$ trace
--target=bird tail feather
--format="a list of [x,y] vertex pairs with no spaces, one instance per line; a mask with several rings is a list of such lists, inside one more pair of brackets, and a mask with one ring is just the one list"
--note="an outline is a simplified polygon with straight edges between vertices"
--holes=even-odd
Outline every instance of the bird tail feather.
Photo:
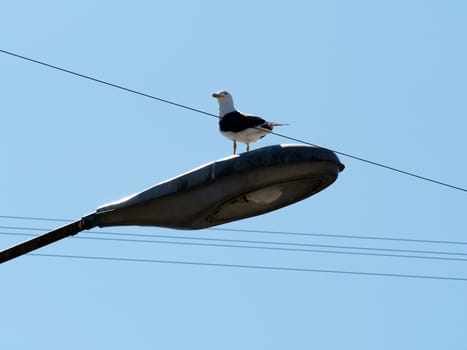
[[268,122],[267,125],[274,126],[288,126],[289,124],[284,123]]

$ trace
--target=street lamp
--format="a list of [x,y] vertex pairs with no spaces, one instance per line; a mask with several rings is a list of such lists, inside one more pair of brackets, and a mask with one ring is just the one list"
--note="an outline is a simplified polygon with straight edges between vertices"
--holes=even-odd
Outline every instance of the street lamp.
[[209,163],[116,202],[110,203],[100,207],[94,212],[76,221],[0,252],[0,263],[4,262],[61,239],[95,227],[121,226],[125,225],[156,226],[180,229],[201,229],[266,213],[304,199],[324,189],[333,183],[344,166],[333,152],[323,148],[301,145],[275,145],[232,156]]

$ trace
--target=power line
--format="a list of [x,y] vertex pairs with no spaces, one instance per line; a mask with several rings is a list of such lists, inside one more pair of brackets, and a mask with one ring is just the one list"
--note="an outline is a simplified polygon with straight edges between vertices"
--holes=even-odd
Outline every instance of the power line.
[[[377,162],[369,160],[364,158],[328,148],[325,148],[337,154],[372,165],[379,167],[405,175],[436,184],[451,188],[460,191],[467,192],[467,189],[447,183],[423,176],[410,172],[390,166]],[[270,133],[287,139],[293,141],[303,143],[312,146],[324,148],[320,146],[297,138],[292,137],[272,131]]]
[[170,260],[142,259],[115,257],[89,256],[76,255],[54,254],[48,254],[30,253],[26,256],[47,257],[59,258],[80,259],[110,261],[130,262],[149,263],[162,264],[185,265],[208,267],[233,268],[238,268],[254,270],[287,271],[285,272],[309,272],[348,275],[356,275],[372,277],[391,277],[417,279],[423,279],[459,281],[467,282],[467,278],[459,277],[436,276],[386,273],[354,271],[300,268],[277,266],[268,266],[250,265],[232,264],[201,262]]
[[[368,240],[390,241],[399,242],[417,243],[438,244],[467,245],[467,242],[461,241],[431,240],[390,237],[349,235],[341,234],[333,234],[311,233],[302,232],[282,231],[251,229],[221,228],[218,227],[212,228],[203,229],[209,231],[228,232],[251,233],[281,235],[301,236],[333,238]],[[38,217],[18,216],[4,215],[0,215],[0,219],[26,220],[39,221],[62,222],[69,222],[74,221],[69,219],[50,218]],[[48,231],[48,228],[36,228],[12,226],[0,226],[0,228],[24,230]],[[105,232],[89,231],[101,234]]]
[[83,74],[63,68],[41,61],[37,60],[8,51],[0,49],[0,52],[9,55],[31,62],[73,75],[115,88],[145,97],[182,108],[199,113],[219,118],[218,116],[204,111],[181,104],[161,98],[145,93],[112,83],[99,79]]
[[[277,251],[302,252],[336,254],[358,255],[367,256],[376,256],[398,258],[411,258],[437,260],[460,261],[467,261],[467,259],[460,258],[411,255],[376,253],[339,251],[316,249],[290,248],[284,248],[283,245],[300,246],[308,246],[307,244],[283,242],[248,241],[236,240],[214,239],[208,238],[169,236],[144,234],[124,233],[101,232],[101,234],[110,235],[133,236],[143,237],[171,239],[198,240],[228,242],[234,242],[247,243],[256,242],[262,244],[277,244],[278,246],[271,247],[248,245],[227,244],[207,243],[192,242],[166,241],[138,239],[80,236],[75,239],[87,239],[109,241],[143,243],[164,244],[170,244],[194,246],[228,248],[245,249],[259,249]],[[9,226],[3,228],[12,229],[44,230],[43,228]],[[380,250],[380,248],[352,247],[338,246],[339,248]],[[16,233],[0,232],[0,234],[26,236],[35,236],[32,234]],[[467,255],[463,253],[437,252],[428,252],[436,254]],[[419,253],[424,251],[413,251]],[[305,269],[299,268],[299,270],[307,270]],[[378,275],[388,275],[378,273]],[[393,276],[398,274],[389,274]],[[137,261],[139,259],[131,259]],[[115,259],[120,260],[120,258]]]
[[[441,251],[414,250],[408,249],[380,248],[369,247],[351,246],[307,243],[289,242],[266,241],[254,240],[245,240],[221,238],[199,237],[172,235],[149,234],[125,233],[109,232],[103,234],[126,236],[131,236],[168,239],[193,240],[215,242],[217,242],[251,244],[264,244],[276,246],[305,247],[340,249],[367,251],[377,251],[401,253],[429,254],[450,255],[467,256],[467,253],[460,253]],[[86,231],[90,233],[102,234],[104,232],[92,231]],[[39,230],[41,229],[28,228],[32,230],[45,231],[50,231],[50,229]]]
[[0,218],[8,219],[21,220],[25,220],[42,221],[46,221],[65,222],[70,222],[74,220],[71,220],[66,219],[50,218],[36,217],[18,216],[4,215],[0,215]]
[[377,248],[367,247],[335,245],[313,244],[308,243],[286,242],[269,241],[249,240],[228,239],[222,238],[190,237],[182,236],[162,235],[154,234],[150,235],[142,234],[107,233],[111,235],[134,236],[153,238],[191,240],[232,243],[251,244],[263,244],[276,246],[307,247],[323,248],[342,249],[353,250],[376,251],[399,252],[405,253],[426,254],[450,255],[467,256],[467,253],[460,253],[440,251],[409,250],[405,249]]
[[[163,241],[151,239],[119,238],[97,237],[82,235],[73,238],[78,239],[109,241],[121,242],[138,243],[165,244],[195,246],[208,247],[215,247],[245,249],[252,249],[276,251],[301,252],[312,253],[335,254],[385,257],[402,258],[410,258],[432,260],[459,261],[467,261],[467,258],[440,257],[415,255],[363,252],[327,250],[320,249],[298,248],[288,248],[282,247],[298,244],[298,243],[254,241],[258,244],[276,245],[272,247],[264,246],[251,245],[251,241],[237,240],[216,239],[193,237],[167,236],[159,235],[152,235],[128,233],[101,233],[101,234],[110,235],[170,239],[181,239],[186,241]],[[418,254],[430,254],[467,256],[467,253],[440,252],[432,251],[418,251],[396,250],[395,249],[390,252],[410,252]],[[320,247],[338,249],[351,249],[355,250],[364,249],[368,251],[379,251],[380,248],[333,246],[311,245],[306,244],[305,247]],[[37,235],[24,233],[8,232],[0,232],[0,235],[8,235],[33,237]],[[188,242],[185,240],[210,241],[221,242],[221,244],[217,243],[210,243]]]
[[390,237],[368,236],[349,235],[341,234],[333,234],[311,233],[300,232],[280,231],[249,229],[221,228],[210,228],[207,230],[232,232],[253,233],[283,235],[305,236],[320,237],[337,238],[352,239],[369,240],[392,241],[407,242],[418,243],[441,244],[467,245],[467,242],[457,241],[428,240],[424,239],[418,239],[402,238]]
[[[66,73],[73,75],[115,88],[165,103],[178,107],[213,117],[218,119],[219,116],[202,110],[178,103],[149,94],[145,93],[116,84],[112,83],[86,75],[57,66],[8,51],[0,49],[0,52],[24,60]],[[379,167],[405,175],[436,184],[460,191],[467,192],[467,189],[420,175],[370,160],[357,156],[327,148],[337,154],[375,166]],[[293,137],[271,131],[270,133],[283,138],[293,141],[317,147],[324,148],[315,144]]]

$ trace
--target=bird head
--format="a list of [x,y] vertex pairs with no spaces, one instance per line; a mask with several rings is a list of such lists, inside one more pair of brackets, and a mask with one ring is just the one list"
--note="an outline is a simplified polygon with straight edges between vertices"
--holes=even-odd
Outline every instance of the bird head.
[[232,96],[229,92],[223,90],[212,94],[212,97],[216,98],[219,104],[219,107],[221,116],[226,113],[234,111],[235,109]]
[[212,94],[212,97],[216,98],[220,104],[232,101],[232,97],[230,93],[224,90],[217,92]]

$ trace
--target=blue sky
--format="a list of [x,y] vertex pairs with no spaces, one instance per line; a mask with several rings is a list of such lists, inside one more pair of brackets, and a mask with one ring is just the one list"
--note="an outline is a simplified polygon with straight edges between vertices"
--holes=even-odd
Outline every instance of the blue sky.
[[[229,230],[176,231],[159,228],[121,227],[88,231],[37,251],[42,254],[111,258],[107,260],[64,257],[24,256],[2,266],[0,347],[5,349],[190,348],[217,349],[376,349],[463,349],[467,340],[467,283],[459,281],[268,270],[128,261],[123,259],[243,265],[467,278],[466,244],[414,242],[335,237],[339,235],[382,238],[467,242],[466,193],[412,178],[341,156],[346,168],[334,185],[315,196],[275,212],[222,226]],[[21,1],[0,4],[0,48],[212,113],[218,110],[211,93],[225,88],[232,92],[238,109],[291,125],[280,130],[290,136],[466,188],[467,166],[464,161],[467,102],[466,4],[462,1],[356,1],[221,2]],[[108,203],[231,153],[233,145],[218,133],[216,119],[0,54],[2,128],[0,132],[1,165],[0,244],[4,248],[27,238],[13,234],[38,234],[66,223],[31,218],[76,219]],[[300,247],[331,250],[336,253],[286,251],[246,248],[202,246],[194,243],[228,244],[226,240],[264,242],[259,246]],[[253,145],[252,149],[288,141],[272,135]],[[412,257],[341,254],[361,251]],[[256,231],[303,233],[308,235],[261,233]],[[316,248],[320,245],[349,248]]]

